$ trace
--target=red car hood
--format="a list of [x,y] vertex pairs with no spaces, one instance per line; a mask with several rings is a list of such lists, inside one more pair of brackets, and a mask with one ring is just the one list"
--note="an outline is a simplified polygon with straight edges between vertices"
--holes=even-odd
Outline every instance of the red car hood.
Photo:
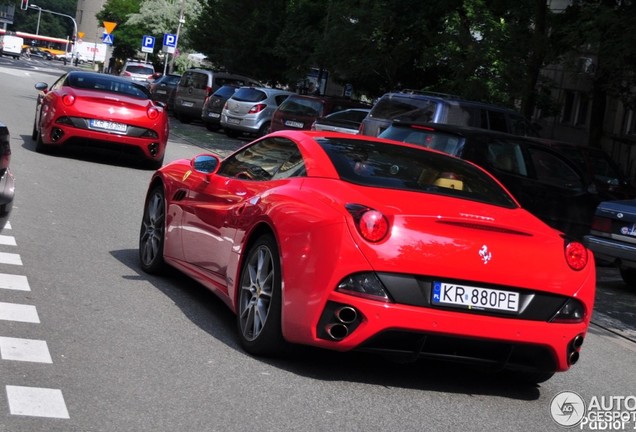
[[573,271],[566,262],[564,251],[565,241],[557,232],[523,209],[510,209],[438,195],[400,191],[382,190],[352,186],[360,195],[357,203],[369,206],[384,213],[390,221],[391,231],[387,238],[377,243],[366,242],[356,229],[353,218],[348,217],[351,234],[360,249],[375,271],[415,274],[443,279],[455,279],[528,288],[569,295],[574,295],[588,279],[594,266],[593,256],[589,254],[589,266],[582,271]]

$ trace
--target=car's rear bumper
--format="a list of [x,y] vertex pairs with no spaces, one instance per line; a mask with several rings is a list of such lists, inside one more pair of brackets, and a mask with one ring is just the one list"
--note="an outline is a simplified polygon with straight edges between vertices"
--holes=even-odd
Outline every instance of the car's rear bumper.
[[622,266],[636,267],[636,244],[631,244],[621,241],[609,238],[605,238],[592,235],[584,236],[584,243],[594,254],[598,258],[608,261],[619,261]]
[[61,124],[56,122],[50,127],[43,130],[42,137],[43,144],[49,146],[60,146],[93,147],[114,150],[144,158],[150,160],[159,160],[163,158],[167,141],[167,137],[164,138],[162,133],[157,133],[157,137],[141,137],[124,135],[74,127],[66,124]]

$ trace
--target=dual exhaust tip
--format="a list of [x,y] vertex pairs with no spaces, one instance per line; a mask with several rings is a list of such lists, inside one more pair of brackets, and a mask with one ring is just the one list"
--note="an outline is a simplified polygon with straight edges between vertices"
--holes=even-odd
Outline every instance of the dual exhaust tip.
[[568,359],[568,364],[571,366],[578,362],[580,356],[579,351],[584,341],[583,335],[577,335],[571,342],[569,346]]
[[350,306],[341,306],[335,310],[333,316],[336,321],[330,323],[325,326],[325,331],[331,339],[338,341],[342,340],[349,335],[351,329],[349,327],[357,323],[358,315],[357,310]]

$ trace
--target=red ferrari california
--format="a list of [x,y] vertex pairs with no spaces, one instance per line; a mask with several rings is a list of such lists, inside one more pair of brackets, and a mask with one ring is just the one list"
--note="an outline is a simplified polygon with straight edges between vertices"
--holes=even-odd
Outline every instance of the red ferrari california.
[[593,309],[596,273],[592,254],[580,243],[570,240],[529,213],[489,173],[473,164],[433,150],[381,139],[325,132],[279,131],[254,141],[222,160],[210,153],[172,162],[158,170],[150,180],[140,232],[139,253],[142,270],[158,274],[168,263],[216,293],[236,313],[239,341],[247,352],[259,355],[275,354],[287,343],[310,345],[339,351],[358,350],[394,355],[405,359],[434,358],[459,361],[514,371],[527,380],[540,383],[577,362]]
[[150,167],[157,168],[162,165],[169,132],[169,125],[167,113],[163,106],[153,101],[146,87],[127,79],[105,74],[82,71],[72,71],[63,75],[49,88],[46,83],[40,82],[34,86],[39,92],[32,137],[36,144],[36,151],[42,152],[57,146],[69,146],[92,147],[111,149],[132,155],[146,162]]

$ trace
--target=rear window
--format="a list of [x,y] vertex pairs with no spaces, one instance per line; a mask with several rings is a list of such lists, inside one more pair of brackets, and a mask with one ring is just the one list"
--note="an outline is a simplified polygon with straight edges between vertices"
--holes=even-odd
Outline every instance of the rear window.
[[337,138],[318,138],[318,142],[327,153],[342,180],[361,185],[451,196],[515,209],[516,205],[507,192],[503,189],[489,176],[474,166],[462,160],[438,153],[416,148],[357,139]]
[[285,102],[280,106],[279,111],[291,114],[313,117],[320,117],[323,105],[322,101],[313,99],[300,98],[294,97],[290,97],[285,100]]
[[230,86],[224,86],[220,88],[212,95],[219,97],[220,98],[227,99],[231,97],[235,92],[236,91],[236,87]]
[[90,75],[69,75],[64,85],[79,89],[99,91],[122,94],[143,99],[150,99],[150,94],[146,87],[129,80],[114,80],[107,78],[107,75],[98,75],[94,76]]
[[133,74],[137,74],[150,75],[154,74],[154,70],[152,67],[140,65],[129,65],[126,67],[126,71]]
[[389,95],[381,98],[373,108],[369,116],[370,118],[392,119],[398,116],[406,116],[410,121],[429,122],[433,121],[435,112],[436,112],[438,103],[430,99],[418,98],[412,98],[393,95]]
[[453,155],[458,155],[465,140],[461,137],[456,135],[443,133],[438,131],[430,130],[423,128],[414,128],[406,126],[402,126],[392,125],[381,133],[378,137],[389,139],[396,141],[405,142],[437,150]]
[[239,88],[233,95],[231,99],[244,102],[258,102],[267,99],[267,94],[261,90],[253,88]]

